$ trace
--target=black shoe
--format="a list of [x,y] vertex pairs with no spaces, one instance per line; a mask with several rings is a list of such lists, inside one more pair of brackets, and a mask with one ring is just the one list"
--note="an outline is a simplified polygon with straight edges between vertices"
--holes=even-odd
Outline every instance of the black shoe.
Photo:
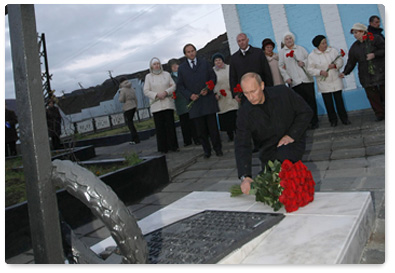
[[184,144],[184,147],[187,147],[193,144],[191,143],[187,143],[189,144]]
[[222,151],[218,151],[217,150],[216,155],[220,157],[223,156],[223,152]]
[[205,159],[207,159],[211,157],[211,153],[205,153],[204,156]]
[[174,152],[180,152],[180,149],[178,148],[174,149],[171,150]]
[[201,145],[201,142],[198,140],[197,140],[193,142],[195,143],[193,144],[197,145]]
[[378,122],[383,120],[386,119],[382,116],[380,117],[376,117],[376,121]]
[[331,127],[336,127],[337,125],[337,121],[332,121],[331,123]]
[[351,123],[348,119],[341,122],[345,125],[350,125]]

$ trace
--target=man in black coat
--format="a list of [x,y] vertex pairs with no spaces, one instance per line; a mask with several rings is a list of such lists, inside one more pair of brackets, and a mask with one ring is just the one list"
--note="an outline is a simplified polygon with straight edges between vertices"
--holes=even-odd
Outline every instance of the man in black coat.
[[[273,81],[271,72],[270,67],[266,58],[263,52],[260,48],[253,47],[249,44],[249,40],[246,34],[240,33],[237,37],[237,42],[239,46],[239,50],[234,53],[231,57],[230,62],[230,67],[229,78],[231,90],[233,91],[237,84],[240,84],[241,77],[248,72],[254,72],[258,74],[265,83],[266,86],[273,86]],[[241,99],[236,96],[236,100],[241,101]]]
[[190,43],[184,46],[183,51],[186,57],[186,61],[179,66],[178,73],[178,77],[177,90],[179,90],[189,102],[194,101],[189,111],[189,116],[195,123],[197,134],[201,142],[204,152],[204,157],[208,159],[211,155],[211,147],[209,139],[210,137],[213,148],[217,156],[223,156],[222,145],[217,123],[216,114],[219,110],[218,103],[212,90],[205,90],[206,82],[212,81],[216,85],[216,75],[210,64],[202,58],[196,58],[196,47]]
[[300,95],[284,85],[280,85],[273,87],[265,88],[265,84],[261,79],[259,75],[255,73],[246,73],[241,80],[241,85],[243,92],[247,99],[243,105],[239,108],[237,120],[237,127],[235,145],[235,152],[238,174],[241,180],[241,188],[244,194],[248,194],[252,180],[252,148],[251,137],[257,145],[260,151],[259,156],[263,170],[269,160],[273,161],[276,160],[283,161],[287,159],[293,162],[301,160],[305,150],[305,133],[310,123],[313,113],[310,107]]
[[381,22],[380,18],[376,15],[374,15],[370,17],[369,20],[368,32],[370,32],[376,35],[380,35],[384,40],[385,38],[385,37],[382,33],[383,29],[381,28],[380,27]]

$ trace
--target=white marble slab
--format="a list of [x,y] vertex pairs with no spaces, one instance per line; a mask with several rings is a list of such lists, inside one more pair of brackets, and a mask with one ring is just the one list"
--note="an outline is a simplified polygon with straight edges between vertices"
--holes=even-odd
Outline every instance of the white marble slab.
[[[287,215],[280,223],[222,259],[219,263],[228,264],[322,264],[359,263],[363,248],[373,229],[374,213],[370,192],[333,192],[322,193],[315,193],[315,201],[293,213],[286,213],[284,208],[277,212]],[[205,210],[245,211],[258,212],[273,212],[272,208],[259,202],[255,202],[255,197],[245,195],[231,198],[229,192],[194,192],[139,221],[143,235],[187,217]],[[102,251],[108,246],[115,244],[111,237],[91,247],[97,253]]]

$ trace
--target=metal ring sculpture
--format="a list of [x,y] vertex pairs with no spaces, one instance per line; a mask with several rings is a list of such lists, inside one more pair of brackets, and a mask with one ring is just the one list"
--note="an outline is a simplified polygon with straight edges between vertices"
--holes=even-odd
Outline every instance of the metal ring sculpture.
[[[123,256],[123,263],[147,263],[148,257],[147,244],[138,225],[135,217],[113,191],[111,188],[104,183],[96,176],[91,172],[75,163],[67,160],[63,161],[59,160],[53,160],[52,181],[58,185],[63,187],[72,195],[77,198],[90,208],[94,215],[101,219],[110,232],[113,238],[117,244]],[[93,261],[97,261],[95,258]]]

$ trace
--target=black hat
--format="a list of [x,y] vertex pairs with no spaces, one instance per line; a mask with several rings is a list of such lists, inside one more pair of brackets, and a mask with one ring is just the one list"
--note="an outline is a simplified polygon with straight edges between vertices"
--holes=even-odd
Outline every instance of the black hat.
[[322,35],[317,35],[312,41],[313,45],[316,47],[318,47],[323,39],[326,39],[326,37]]
[[274,48],[275,48],[275,44],[274,43],[270,38],[267,38],[263,40],[262,43],[262,49],[264,50],[267,45],[271,44],[273,47]]
[[221,58],[223,62],[225,62],[225,58],[224,57],[221,53],[217,52],[218,53],[213,54],[212,58],[212,62],[214,62],[216,58]]

